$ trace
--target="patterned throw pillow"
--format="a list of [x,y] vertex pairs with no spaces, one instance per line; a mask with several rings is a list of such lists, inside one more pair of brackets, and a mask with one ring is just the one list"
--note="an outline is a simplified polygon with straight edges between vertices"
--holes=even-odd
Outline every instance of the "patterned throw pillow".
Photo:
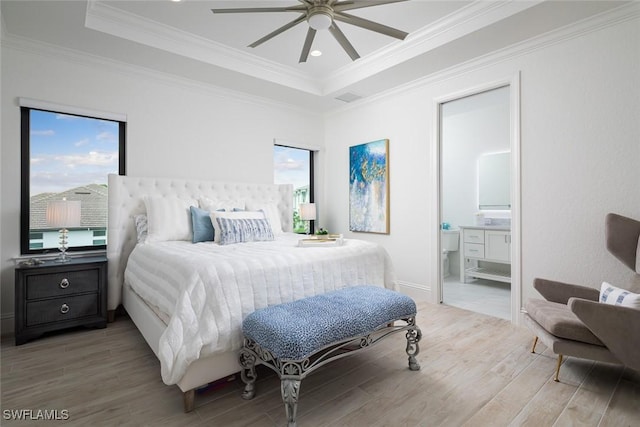
[[147,215],[143,214],[139,214],[134,217],[134,221],[136,230],[137,239],[137,243],[142,244],[146,243],[148,231]]
[[271,225],[272,229],[275,234],[280,234],[284,231],[280,217],[280,214],[278,210],[277,203],[273,202],[265,203],[247,202],[247,209],[254,211],[262,211],[264,214],[266,219],[268,219]]
[[221,218],[219,217],[215,219],[219,225],[220,233],[220,244],[224,245],[236,243],[262,241],[270,241],[274,240],[274,235],[270,224],[268,220],[264,218],[260,219],[241,219]]
[[640,236],[638,239],[638,243],[636,251],[636,259],[635,272],[638,274],[640,274]]
[[263,212],[245,211],[231,211],[221,212],[215,211],[210,213],[211,220],[214,228],[214,242],[220,243],[222,230],[218,219],[224,218],[229,219],[266,219]]
[[600,302],[605,304],[618,305],[636,309],[640,309],[640,294],[636,294],[614,286],[604,281],[601,286],[600,295]]

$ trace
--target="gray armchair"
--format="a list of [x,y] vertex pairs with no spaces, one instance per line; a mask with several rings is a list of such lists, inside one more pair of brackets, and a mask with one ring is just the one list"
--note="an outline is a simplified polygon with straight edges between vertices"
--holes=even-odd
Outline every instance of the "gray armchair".
[[[531,299],[525,304],[524,323],[536,334],[531,352],[535,352],[536,345],[539,339],[559,357],[554,380],[559,381],[558,376],[564,355],[587,359],[620,364],[640,372],[640,310],[623,306],[603,304],[599,302],[599,289],[536,278],[533,286],[546,300]],[[606,247],[610,253],[635,272],[625,289],[640,294],[640,221],[614,214],[608,214],[605,221],[606,233]]]

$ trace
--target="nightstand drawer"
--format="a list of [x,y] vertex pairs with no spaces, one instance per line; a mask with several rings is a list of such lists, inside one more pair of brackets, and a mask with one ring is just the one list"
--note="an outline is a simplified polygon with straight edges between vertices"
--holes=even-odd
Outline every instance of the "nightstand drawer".
[[100,281],[100,272],[98,268],[93,269],[81,270],[27,276],[26,281],[26,296],[28,300],[82,293],[85,292],[97,292]]
[[41,324],[75,319],[83,317],[99,315],[98,300],[96,294],[87,294],[85,295],[64,297],[26,303],[26,323],[27,327]]

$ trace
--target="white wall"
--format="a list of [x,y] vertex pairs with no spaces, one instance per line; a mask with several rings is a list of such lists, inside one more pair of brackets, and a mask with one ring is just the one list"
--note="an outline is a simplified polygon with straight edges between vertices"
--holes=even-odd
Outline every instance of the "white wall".
[[12,258],[19,255],[20,171],[20,119],[17,98],[24,97],[97,110],[128,114],[126,156],[127,174],[133,176],[151,176],[182,177],[240,182],[273,183],[273,139],[277,138],[303,143],[309,146],[322,147],[324,141],[321,117],[294,109],[176,79],[162,74],[58,52],[49,53],[3,40],[2,49],[2,76],[1,229],[2,241],[0,246],[1,260],[2,319],[11,318],[13,313],[14,275]]
[[[128,175],[155,175],[236,181],[272,182],[272,142],[274,137],[324,148],[319,164],[317,201],[321,204],[323,228],[382,243],[392,256],[399,281],[428,290],[439,255],[431,252],[438,231],[431,204],[436,184],[432,179],[435,99],[521,73],[522,205],[522,278],[524,299],[535,294],[529,283],[537,276],[597,286],[603,279],[622,284],[630,274],[604,250],[603,216],[610,211],[640,218],[640,122],[640,41],[640,23],[637,18],[557,43],[550,43],[470,70],[468,63],[440,78],[432,78],[409,89],[355,104],[322,118],[284,107],[260,102],[218,90],[103,61],[95,61],[54,52],[46,53],[2,41],[2,117],[0,251],[2,318],[13,313],[13,258],[19,254],[20,155],[19,118],[16,97],[26,97],[128,115],[127,166]],[[389,137],[390,141],[391,235],[348,233],[348,146]]]
[[391,253],[400,282],[430,290],[436,285],[431,282],[439,255],[432,252],[432,243],[437,237],[437,223],[429,203],[436,188],[431,169],[434,164],[434,100],[521,73],[521,132],[522,268],[523,300],[536,295],[530,283],[538,276],[596,286],[605,279],[617,283],[627,282],[631,273],[605,251],[604,244],[604,216],[609,211],[640,218],[640,96],[640,22],[636,19],[554,43],[548,43],[470,70],[466,63],[464,72],[456,73],[452,70],[441,81],[434,78],[381,98],[351,106],[328,116],[325,127],[327,163],[332,169],[325,177],[325,187],[330,190],[326,202],[330,219],[329,229],[353,236],[348,230],[348,146],[383,138],[390,138],[391,235],[356,234],[361,238],[379,242]]

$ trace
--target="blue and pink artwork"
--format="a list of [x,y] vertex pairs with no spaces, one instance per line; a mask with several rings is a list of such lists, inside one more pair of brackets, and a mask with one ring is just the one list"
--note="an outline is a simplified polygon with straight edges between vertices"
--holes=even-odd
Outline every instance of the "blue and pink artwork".
[[350,231],[389,234],[389,201],[388,140],[384,139],[350,147],[350,173],[349,180],[350,202],[349,206],[350,224]]

